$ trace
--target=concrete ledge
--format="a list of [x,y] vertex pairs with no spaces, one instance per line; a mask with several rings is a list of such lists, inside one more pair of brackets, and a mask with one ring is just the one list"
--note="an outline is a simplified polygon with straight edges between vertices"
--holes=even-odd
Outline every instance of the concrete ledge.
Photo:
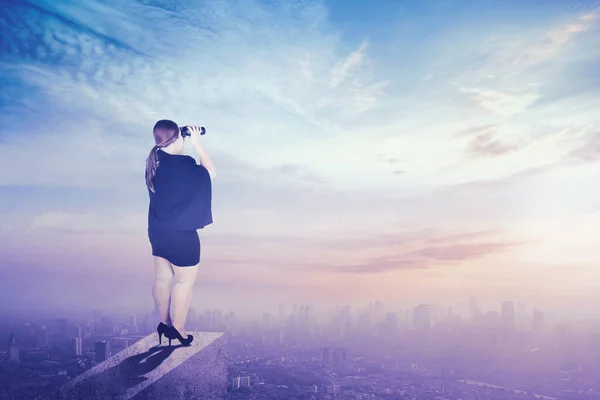
[[223,333],[205,332],[190,332],[194,337],[192,344],[185,347],[181,346],[178,340],[173,340],[170,348],[167,341],[163,336],[163,344],[158,347],[158,335],[153,333],[68,382],[53,395],[52,399],[70,400],[83,399],[117,399],[121,400],[132,399],[223,399],[227,393],[227,361],[228,357],[225,337]]

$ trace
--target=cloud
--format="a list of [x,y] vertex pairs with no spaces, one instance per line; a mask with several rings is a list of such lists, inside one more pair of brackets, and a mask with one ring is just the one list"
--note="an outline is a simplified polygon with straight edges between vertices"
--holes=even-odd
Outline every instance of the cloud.
[[528,89],[508,92],[495,90],[487,88],[462,88],[461,92],[469,94],[475,103],[486,109],[502,116],[512,116],[523,112],[529,107],[542,97],[538,92],[532,89]]
[[356,242],[345,240],[336,246],[331,242],[322,244],[323,249],[346,249],[355,248],[357,253],[363,254],[380,253],[376,256],[362,256],[362,261],[349,262],[343,265],[335,261],[335,257],[322,257],[322,262],[316,262],[305,265],[287,265],[294,270],[311,270],[315,269],[337,273],[378,274],[405,270],[441,268],[451,265],[457,267],[462,263],[479,259],[511,249],[520,244],[506,241],[490,241],[486,239],[498,232],[490,230],[486,231],[460,232],[450,234],[437,231],[410,231],[393,235],[387,235],[376,237],[369,241]]
[[384,161],[391,164],[395,164],[403,162],[402,161],[402,160],[396,157],[391,157]]
[[277,168],[284,174],[287,175],[291,175],[301,180],[310,184],[323,185],[328,182],[322,177],[318,176],[312,172],[311,172],[309,168],[300,165],[288,164],[284,164]]
[[467,135],[471,136],[467,151],[470,156],[477,157],[493,157],[503,155],[520,149],[523,145],[506,143],[496,138],[498,129],[498,125],[485,125],[485,126],[469,129],[460,133],[459,135]]
[[350,54],[346,59],[340,61],[332,68],[331,73],[331,80],[330,87],[334,88],[338,86],[346,80],[351,73],[355,71],[361,64],[364,58],[365,50],[367,46],[367,41],[363,39],[363,41],[358,49]]
[[143,214],[129,214],[121,212],[120,215],[113,215],[110,221],[107,220],[106,216],[97,212],[82,212],[78,213],[58,211],[59,212],[44,212],[33,217],[27,226],[26,231],[31,232],[36,231],[61,233],[79,235],[138,235],[142,232],[146,232],[147,215]]
[[583,15],[582,15],[574,21],[554,28],[549,31],[541,38],[529,47],[522,50],[515,58],[513,62],[516,69],[527,68],[548,60],[555,56],[566,44],[579,34],[588,30],[592,27],[597,17],[597,10]]
[[440,187],[438,192],[472,190],[472,189],[481,190],[502,187],[506,187],[528,178],[535,178],[553,171],[566,164],[560,163],[551,163],[527,168],[514,172],[502,177],[469,181]]
[[441,247],[434,247],[424,248],[414,252],[410,255],[424,258],[429,260],[442,261],[459,261],[464,260],[477,259],[487,255],[501,251],[514,246],[514,243],[476,243],[474,244],[457,244]]
[[[318,269],[323,272],[348,271],[359,271],[377,273],[393,269],[439,267],[441,262],[472,260],[501,250],[510,245],[503,242],[490,242],[489,237],[498,233],[493,231],[449,232],[436,229],[418,229],[385,233],[372,232],[368,237],[357,233],[335,236],[310,236],[303,232],[295,235],[276,235],[268,230],[261,233],[254,233],[245,229],[238,233],[223,233],[210,228],[201,232],[203,245],[210,251],[202,258],[210,264],[241,268],[253,267],[257,271],[275,268],[281,271],[302,271]],[[85,213],[72,214],[61,212],[47,212],[34,217],[26,231],[35,235],[42,233],[51,234],[57,241],[62,236],[69,246],[58,246],[64,250],[76,251],[77,245],[69,236],[83,239],[82,235],[96,235],[95,244],[96,252],[102,253],[116,235],[129,237],[130,247],[137,248],[148,240],[145,236],[145,214],[115,215],[109,222],[102,216]],[[72,254],[72,258],[79,255]]]
[[381,257],[350,265],[339,266],[333,269],[336,273],[375,274],[388,273],[406,270],[421,269],[430,269],[446,267],[450,266],[457,267],[462,263],[483,258],[515,247],[516,243],[498,242],[487,243],[458,244],[439,246],[422,247],[417,250],[407,252],[403,254]]
[[[502,117],[511,117],[522,114],[539,103],[564,74],[567,65],[576,64],[577,53],[582,51],[588,42],[582,42],[580,47],[575,46],[575,39],[596,26],[596,16],[597,10],[574,18],[566,14],[558,17],[566,22],[549,28],[534,24],[529,28],[513,34],[502,31],[495,32],[493,28],[483,34],[484,38],[472,44],[467,42],[459,53],[456,61],[438,61],[440,69],[448,63],[455,66],[451,71],[456,71],[456,75],[449,78],[452,85],[461,93],[465,94],[480,107]],[[569,79],[575,80],[576,76]]]
[[578,141],[582,143],[576,148],[570,151],[565,158],[565,162],[588,163],[592,163],[600,161],[600,131],[594,130],[584,136],[582,140]]

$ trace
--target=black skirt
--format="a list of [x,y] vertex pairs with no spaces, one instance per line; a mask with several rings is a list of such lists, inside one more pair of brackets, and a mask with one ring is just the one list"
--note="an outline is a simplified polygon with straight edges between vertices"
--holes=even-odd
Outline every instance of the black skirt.
[[172,264],[176,266],[196,266],[200,261],[200,241],[197,230],[182,230],[174,231],[149,229],[148,234],[152,249],[152,255],[161,257],[166,259]]

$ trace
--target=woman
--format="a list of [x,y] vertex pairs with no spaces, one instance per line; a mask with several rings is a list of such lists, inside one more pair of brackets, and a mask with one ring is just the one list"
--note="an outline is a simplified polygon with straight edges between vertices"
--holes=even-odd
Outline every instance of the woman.
[[[155,265],[155,279],[153,289],[153,297],[161,319],[157,329],[160,345],[163,333],[170,341],[176,338],[184,345],[189,345],[194,337],[187,334],[184,325],[191,301],[193,287],[196,279],[200,257],[200,241],[196,230],[212,223],[211,198],[211,181],[215,174],[214,164],[202,145],[198,127],[188,127],[191,134],[189,139],[199,155],[199,166],[192,157],[183,154],[184,146],[184,139],[177,124],[169,120],[160,120],[155,125],[153,131],[156,144],[150,153],[146,163],[146,183],[149,193],[148,233]],[[172,277],[176,277],[176,283],[171,291]]]

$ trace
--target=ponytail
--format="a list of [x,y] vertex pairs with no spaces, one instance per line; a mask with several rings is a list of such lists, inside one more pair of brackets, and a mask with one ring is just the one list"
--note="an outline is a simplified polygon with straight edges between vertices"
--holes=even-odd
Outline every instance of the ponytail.
[[178,139],[180,132],[178,125],[174,122],[170,120],[160,120],[154,125],[153,132],[156,145],[152,148],[146,161],[146,168],[145,175],[147,188],[153,193],[155,193],[154,180],[159,162],[159,158],[158,149],[161,147],[165,147],[174,142]]
[[145,175],[146,179],[146,184],[149,190],[153,193],[155,193],[154,186],[154,179],[158,165],[158,148],[159,148],[156,144],[152,149],[146,161],[146,171]]

